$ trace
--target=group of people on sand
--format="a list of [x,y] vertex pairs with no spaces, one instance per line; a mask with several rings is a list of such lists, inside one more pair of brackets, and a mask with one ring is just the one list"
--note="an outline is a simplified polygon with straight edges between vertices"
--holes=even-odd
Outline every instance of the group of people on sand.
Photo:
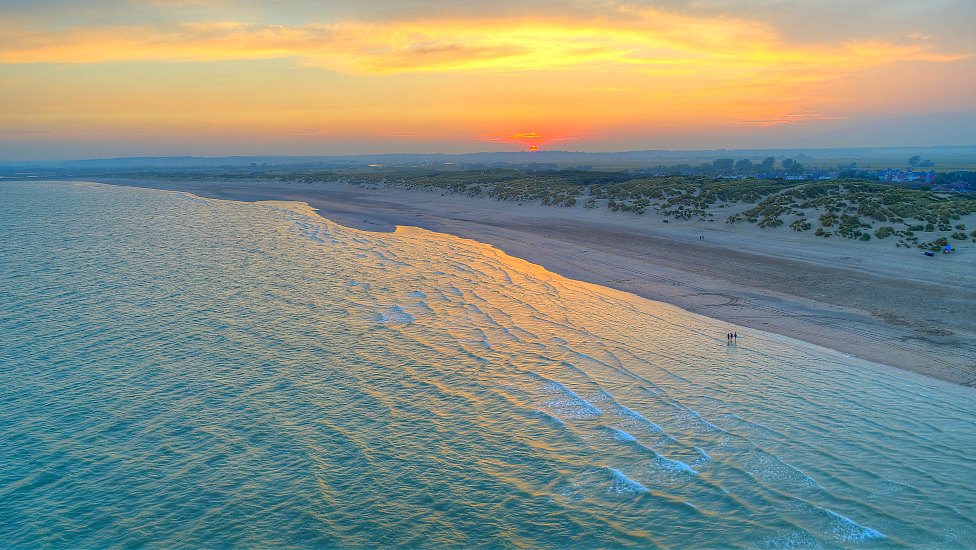
[[733,343],[737,343],[737,333],[733,332],[731,333],[727,333],[727,339],[728,343],[732,344]]

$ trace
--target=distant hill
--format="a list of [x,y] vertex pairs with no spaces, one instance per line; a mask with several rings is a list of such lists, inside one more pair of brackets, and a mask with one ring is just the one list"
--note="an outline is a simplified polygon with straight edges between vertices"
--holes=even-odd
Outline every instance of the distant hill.
[[788,158],[796,159],[809,166],[857,163],[859,167],[887,168],[906,167],[909,159],[916,156],[932,161],[936,170],[957,169],[976,169],[976,146],[946,146],[936,147],[798,149],[649,150],[610,152],[537,151],[529,152],[482,152],[462,154],[422,154],[400,153],[330,156],[249,156],[203,157],[188,156],[172,157],[137,157],[52,161],[0,161],[0,167],[5,173],[12,170],[71,171],[86,173],[99,170],[178,169],[229,167],[237,168],[278,166],[283,167],[355,168],[376,164],[387,166],[403,166],[447,164],[481,164],[489,166],[507,164],[552,163],[564,167],[598,167],[602,169],[627,168],[656,165],[694,164],[724,159],[750,159],[756,162],[771,156],[778,161]]

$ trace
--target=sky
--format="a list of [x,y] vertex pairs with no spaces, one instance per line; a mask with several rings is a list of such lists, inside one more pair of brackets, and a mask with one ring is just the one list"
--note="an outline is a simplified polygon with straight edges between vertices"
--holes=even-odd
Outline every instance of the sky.
[[520,151],[531,148],[582,151],[662,149],[976,145],[976,0],[826,0],[494,1],[360,0],[354,1],[258,0],[0,0],[0,161],[132,156],[285,154],[318,155],[400,152]]

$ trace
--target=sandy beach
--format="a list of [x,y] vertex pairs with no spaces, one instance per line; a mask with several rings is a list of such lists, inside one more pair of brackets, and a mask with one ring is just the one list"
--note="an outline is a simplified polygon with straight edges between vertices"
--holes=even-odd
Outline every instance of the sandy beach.
[[[896,248],[891,241],[862,242],[797,233],[786,228],[760,229],[748,224],[725,224],[731,209],[715,209],[715,222],[687,221],[666,223],[656,214],[613,213],[605,209],[564,208],[386,188],[370,189],[338,183],[170,182],[163,180],[97,179],[105,183],[185,191],[206,197],[244,201],[291,200],[306,202],[326,218],[351,227],[373,231],[393,231],[397,225],[419,227],[484,242],[568,277],[623,290],[740,326],[777,333],[887,365],[917,372],[951,382],[976,388],[976,244],[959,243],[956,255],[926,257],[917,249]],[[969,216],[967,227],[976,227],[976,216]]]

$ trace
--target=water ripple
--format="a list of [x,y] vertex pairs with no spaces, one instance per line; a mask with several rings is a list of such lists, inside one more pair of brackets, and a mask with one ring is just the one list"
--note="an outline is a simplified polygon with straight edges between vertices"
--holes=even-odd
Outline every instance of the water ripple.
[[728,326],[681,310],[566,279],[479,243],[403,227],[389,235],[343,228],[294,203],[243,204],[150,190],[37,182],[0,185],[0,465],[0,544],[9,547],[93,547],[144,546],[703,547],[970,546],[976,538],[973,447],[976,410],[971,390],[899,372],[777,336],[755,332],[732,354],[720,339]]

